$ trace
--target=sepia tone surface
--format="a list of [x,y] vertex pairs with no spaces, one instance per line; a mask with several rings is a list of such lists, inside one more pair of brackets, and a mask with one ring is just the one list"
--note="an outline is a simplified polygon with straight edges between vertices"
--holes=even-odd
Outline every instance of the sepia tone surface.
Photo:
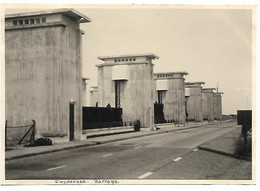
[[[191,70],[195,68],[191,67],[185,67],[185,64],[181,64],[179,61],[180,64],[177,64],[177,66],[173,64],[167,64],[168,63],[172,63],[171,58],[169,53],[168,61],[164,60],[166,64],[162,66],[158,71],[159,72],[165,70],[165,72],[174,71],[180,71],[184,70],[190,73],[191,76],[190,70],[194,71],[192,72],[192,73],[194,77],[188,79],[192,79],[192,81],[195,81],[195,77],[196,77],[196,81],[204,80],[203,81],[207,82],[205,83],[211,85],[205,87],[212,87],[216,88],[215,84],[217,84],[216,81],[219,82],[218,79],[214,78],[214,75],[209,71],[215,72],[218,71],[218,65],[216,62],[214,67],[213,65],[211,69],[212,70],[208,70],[208,72],[201,71],[196,74],[194,72],[195,70]],[[252,106],[250,106],[251,91],[252,87],[251,84],[251,80],[247,80],[249,79],[251,79],[251,68],[252,68],[251,64],[245,64],[245,63],[240,66],[243,67],[243,66],[247,69],[243,72],[248,71],[246,72],[250,71],[248,76],[245,73],[246,78],[249,78],[246,80],[247,79],[243,79],[243,81],[245,81],[249,82],[249,83],[239,86],[236,87],[231,85],[233,83],[234,85],[234,81],[231,83],[230,84],[226,83],[220,82],[221,85],[220,86],[221,91],[224,91],[225,93],[224,95],[231,93],[225,89],[226,84],[227,86],[228,87],[234,87],[233,93],[242,89],[242,92],[246,93],[242,99],[245,100],[245,96],[246,98],[246,105],[244,101],[244,105],[234,107],[235,104],[229,107],[230,102],[223,103],[223,106],[226,110],[227,114],[233,113],[238,109],[243,108],[248,109]],[[126,47],[126,46],[121,46],[120,47],[121,50],[112,48],[112,50],[110,51],[105,51],[107,50],[111,50],[107,47],[105,47],[109,44],[103,44],[104,50],[96,51],[98,55],[98,56],[109,55],[120,55],[126,53],[138,53],[149,52],[153,52],[156,54],[158,54],[155,50],[148,47],[145,50],[141,51],[144,47],[142,46],[136,46],[142,49],[139,50],[138,49],[134,49],[134,52],[130,51],[132,49],[126,50],[122,47]],[[88,39],[86,38],[82,40],[82,44],[83,50],[82,48],[83,55],[82,53],[83,61],[83,72],[82,70],[83,75],[84,77],[84,75],[88,77],[92,76],[97,70],[96,67],[94,70],[93,68],[94,64],[97,64],[97,58],[94,59],[96,59],[95,61],[91,61],[86,58],[87,54],[84,54],[84,50],[89,51],[90,51],[91,48],[89,48],[85,47],[84,42]],[[80,12],[82,12],[88,16],[89,16],[87,12],[93,13],[94,11],[94,15],[99,13],[101,11],[98,9],[95,10],[86,8],[83,12],[82,9],[78,9],[76,10],[81,10]],[[246,53],[245,55],[249,56],[247,61],[249,61],[246,63],[250,63],[253,61],[252,60],[249,55],[251,48],[247,49],[248,48],[248,44],[247,43],[247,48],[246,48],[248,55]],[[121,9],[106,9],[105,12],[114,11],[112,12],[118,11],[118,13],[119,15],[123,13]],[[112,40],[113,43],[114,41],[115,40],[109,39],[112,35],[113,36],[111,33],[107,33],[110,34],[105,37],[108,41],[111,47],[111,40]],[[82,88],[81,85],[82,76],[80,74],[77,78],[80,85],[78,87],[79,89]],[[207,10],[195,10],[191,9],[189,10],[191,14],[195,14],[194,12],[200,11],[202,12],[206,11],[207,13]],[[207,117],[214,119],[214,112],[212,108],[211,110],[210,109],[211,113],[210,115],[207,115]],[[197,68],[206,68],[206,65],[201,64],[196,67]],[[227,73],[228,70],[229,72],[230,67],[226,66],[225,65],[222,69],[222,73],[225,67]],[[77,107],[79,107],[82,100],[80,100],[82,95],[76,95],[75,93],[75,96],[79,96],[79,102],[78,100],[79,106]],[[209,43],[211,43],[207,40],[203,41],[202,39],[200,42],[205,42],[202,44],[206,45]],[[90,46],[92,40],[94,40],[93,38],[89,38],[89,42],[85,44],[89,44],[87,45]],[[95,84],[95,77],[92,77],[93,81],[89,83],[93,83],[95,85],[97,85],[97,83]],[[238,68],[237,70],[237,76],[239,76],[240,75],[239,70]],[[203,78],[199,78],[198,76],[195,75],[202,75],[203,73]],[[150,11],[152,11],[152,9],[146,9],[147,13]],[[169,11],[173,11],[174,9],[167,10],[166,8],[165,12]],[[167,50],[166,52],[170,50],[167,47],[163,50]],[[180,48],[185,45],[178,44]],[[159,62],[157,66],[156,61],[155,64],[155,69],[158,65],[159,67]],[[211,99],[210,97],[212,103],[214,101],[214,97],[213,97]],[[165,28],[164,28],[165,31],[173,31],[169,29],[166,30]],[[244,39],[244,42],[248,42],[248,39]],[[132,22],[128,21],[130,22],[122,22],[130,24]],[[95,46],[91,47],[93,48],[94,47],[98,50],[98,46],[95,47]],[[80,132],[80,126],[78,127],[75,128],[78,129]],[[120,18],[118,15],[113,18]],[[151,34],[144,31],[142,31],[146,34]],[[232,111],[226,108],[233,108]],[[137,12],[140,10],[136,9],[138,10],[132,10]],[[86,34],[87,34],[88,29],[85,30]],[[97,41],[94,43],[91,44],[98,44]],[[182,89],[184,90],[184,81]],[[80,113],[80,109],[79,108],[75,109],[78,110]],[[81,120],[79,116],[79,124]],[[223,10],[223,12],[227,13],[226,12],[226,10]],[[65,40],[61,42],[65,42],[67,40],[63,39]],[[121,40],[121,43],[125,41],[123,40]],[[200,55],[206,55],[202,53],[201,53]],[[181,58],[180,54],[179,56],[179,60]],[[117,24],[113,23],[112,26]],[[158,55],[160,58],[161,60],[161,57],[162,56]],[[12,9],[10,9],[10,12],[12,12]],[[221,12],[220,10],[216,10],[219,12]],[[131,12],[131,10],[129,14],[133,14]],[[140,12],[136,14],[136,15],[140,14]],[[173,35],[174,37],[174,33],[169,35]],[[239,52],[236,52],[236,54],[239,54]],[[88,65],[88,63],[91,63],[91,65]],[[227,97],[226,97],[222,99],[227,99]],[[65,128],[66,130],[67,132],[68,128]],[[89,17],[92,19],[93,19],[91,16]],[[123,26],[121,25],[119,26],[122,26],[118,28],[120,28]],[[225,57],[225,55],[221,55],[224,57]],[[135,31],[133,28],[132,31]],[[97,31],[94,33],[97,34]],[[250,34],[249,36],[252,34],[249,33],[247,34]],[[55,127],[58,127],[56,124]],[[104,25],[102,26],[106,26],[108,25]],[[147,29],[147,25],[145,25],[146,27]],[[91,31],[90,29],[90,33],[91,35]],[[128,32],[130,31],[132,30],[128,30]],[[128,47],[132,47],[131,46],[127,46]],[[66,101],[70,101],[70,99]],[[72,100],[76,100],[78,99],[74,99]],[[54,103],[54,104],[55,105],[57,102]],[[136,108],[132,108],[133,110]],[[247,9],[245,12],[248,11]],[[101,39],[98,40],[102,41]],[[252,46],[251,44],[249,47]],[[206,60],[209,59],[208,57]],[[178,9],[177,13],[179,11]],[[127,41],[124,42],[127,43]],[[141,41],[137,42],[140,43],[140,42]],[[164,57],[163,57],[164,59],[166,58]],[[236,79],[239,80],[239,78]],[[89,101],[86,102],[89,103]],[[76,121],[75,125],[77,123]],[[125,14],[125,9],[124,12]],[[81,28],[82,29],[85,27]],[[195,39],[198,37],[194,38]],[[68,39],[70,38],[65,38]],[[134,46],[133,44],[131,45]],[[195,65],[197,64],[192,64]],[[38,91],[41,92],[43,91]]]

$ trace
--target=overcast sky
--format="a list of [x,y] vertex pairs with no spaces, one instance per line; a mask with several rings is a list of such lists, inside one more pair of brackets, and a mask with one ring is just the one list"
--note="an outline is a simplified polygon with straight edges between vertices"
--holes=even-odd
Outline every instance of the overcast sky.
[[95,65],[101,62],[96,57],[103,56],[142,53],[153,53],[160,57],[158,60],[154,60],[154,72],[166,72],[185,71],[190,74],[185,77],[187,81],[205,81],[204,87],[215,87],[219,86],[219,91],[224,92],[223,99],[223,114],[235,113],[239,109],[251,109],[252,47],[252,14],[251,10],[228,10],[210,9],[206,10],[196,9],[135,9],[76,9],[92,19],[92,23],[82,24],[81,28],[87,33],[83,37],[83,76],[91,78],[89,86],[97,85],[97,69]]
[[[95,65],[101,63],[96,57],[103,56],[130,54],[153,53],[160,57],[158,60],[154,60],[154,72],[168,72],[185,71],[190,74],[185,77],[187,82],[200,81],[205,81],[205,88],[212,87],[216,88],[218,83],[219,91],[224,92],[222,97],[223,113],[226,114],[235,113],[239,109],[251,109],[251,92],[252,86],[251,82],[252,74],[252,11],[248,9],[211,9],[192,9],[160,8],[139,8],[130,7],[132,8],[119,9],[81,8],[76,10],[91,18],[93,22],[81,24],[81,29],[85,31],[82,44],[83,51],[83,76],[91,78],[88,83],[88,87],[97,85],[97,69]],[[17,12],[9,9],[8,13]]]

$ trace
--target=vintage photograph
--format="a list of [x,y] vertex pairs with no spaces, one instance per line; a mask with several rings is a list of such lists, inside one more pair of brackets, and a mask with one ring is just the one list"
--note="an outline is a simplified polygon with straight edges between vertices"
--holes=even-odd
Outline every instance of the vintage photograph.
[[4,107],[2,122],[3,153],[2,182],[6,184],[28,183],[33,184],[211,184],[254,184],[256,180],[255,137],[255,90],[256,86],[254,70],[256,66],[256,5],[236,5],[232,6],[216,5],[199,6],[191,5],[71,5],[46,5],[42,6],[10,5],[2,5],[3,48],[2,57],[2,77]]

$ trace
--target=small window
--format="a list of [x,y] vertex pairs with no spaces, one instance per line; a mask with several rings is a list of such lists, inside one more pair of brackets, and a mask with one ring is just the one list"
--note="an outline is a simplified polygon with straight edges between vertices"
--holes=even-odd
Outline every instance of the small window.
[[23,25],[23,20],[19,20],[19,25]]
[[44,18],[46,17],[42,18],[42,23],[46,23],[46,18]]
[[133,58],[133,61],[136,61],[136,58]]
[[129,58],[129,61],[132,61],[132,58]]
[[114,59],[114,62],[117,62],[117,59]]
[[122,59],[122,62],[124,62],[124,59]]
[[128,61],[128,58],[126,58],[126,61]]
[[17,20],[13,20],[13,25],[17,25]]
[[120,58],[119,60],[118,58],[118,62],[121,62]]
[[36,20],[36,24],[40,24],[40,18],[37,18]]
[[30,19],[30,24],[34,24],[34,19]]
[[29,20],[27,19],[25,19],[24,22],[26,25],[29,24]]

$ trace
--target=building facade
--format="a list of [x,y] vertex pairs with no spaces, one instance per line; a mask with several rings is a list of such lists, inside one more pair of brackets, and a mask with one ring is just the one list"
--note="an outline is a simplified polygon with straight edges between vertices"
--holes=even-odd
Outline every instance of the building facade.
[[221,120],[222,118],[222,96],[223,92],[217,92],[213,94],[214,98],[214,119],[217,120]]
[[109,56],[110,57],[99,57],[100,60],[104,61],[104,63],[97,65],[98,69],[98,92],[99,106],[104,107],[109,104],[113,107],[118,107],[123,109],[123,115],[122,117],[124,122],[140,120],[142,127],[148,127],[153,129],[154,118],[153,97],[153,66],[152,60],[159,58],[153,54],[137,54],[135,55]]
[[203,122],[202,102],[202,85],[206,83],[203,82],[186,82],[185,85],[185,96],[186,116],[186,120],[188,121]]
[[215,88],[206,88],[202,89],[202,104],[203,114],[203,118],[204,120],[213,121],[214,119],[214,94],[213,90],[215,90]]
[[98,97],[98,87],[97,86],[93,86],[91,90],[90,91],[90,106],[93,107],[97,107],[98,105],[98,100],[99,102]]
[[[82,133],[82,99],[83,95],[82,86],[82,60],[81,36],[84,32],[80,30],[80,23],[86,23],[91,21],[88,17],[79,13],[72,9],[60,9],[56,10],[6,15],[5,20],[5,82],[6,120],[16,122],[34,119],[36,122],[36,136],[59,137],[60,141],[80,140]],[[71,109],[73,109],[73,116],[71,114]],[[73,117],[73,122],[71,122],[71,117]]]
[[185,123],[186,119],[185,114],[185,82],[184,75],[188,75],[188,73],[186,72],[169,72],[165,73],[155,73],[154,75],[155,97],[154,101],[156,101],[160,104],[164,104],[164,117],[166,121],[172,121],[176,123]]

